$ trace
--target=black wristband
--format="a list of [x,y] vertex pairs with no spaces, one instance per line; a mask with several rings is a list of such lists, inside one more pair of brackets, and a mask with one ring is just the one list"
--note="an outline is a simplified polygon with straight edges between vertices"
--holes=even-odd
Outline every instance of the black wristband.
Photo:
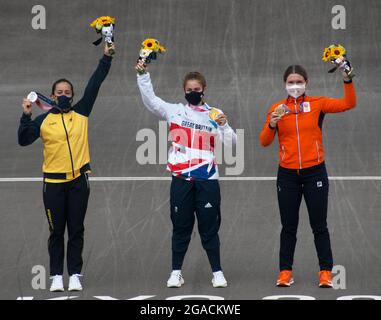
[[270,122],[268,126],[271,130],[275,130],[277,128],[275,127],[276,128],[271,127]]
[[350,80],[344,80],[345,85],[346,84],[349,84],[353,82],[351,78]]
[[113,58],[112,54],[111,56],[104,54],[103,55],[102,59],[104,59],[106,61],[110,61],[111,62]]

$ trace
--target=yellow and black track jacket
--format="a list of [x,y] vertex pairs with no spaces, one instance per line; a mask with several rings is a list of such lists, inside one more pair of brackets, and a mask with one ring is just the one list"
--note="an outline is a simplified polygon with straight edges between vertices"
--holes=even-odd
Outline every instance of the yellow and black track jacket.
[[91,112],[101,85],[108,73],[111,66],[112,57],[104,55],[100,61],[98,66],[87,84],[83,97],[71,108],[69,112],[64,113],[59,110],[54,108],[32,120],[30,115],[23,114],[20,120],[20,125],[18,131],[18,141],[21,146],[26,146],[31,144],[41,136],[44,146],[44,157],[43,168],[44,178],[46,182],[57,183],[67,182],[72,180],[84,173],[90,172],[90,158],[88,138],[88,118]]

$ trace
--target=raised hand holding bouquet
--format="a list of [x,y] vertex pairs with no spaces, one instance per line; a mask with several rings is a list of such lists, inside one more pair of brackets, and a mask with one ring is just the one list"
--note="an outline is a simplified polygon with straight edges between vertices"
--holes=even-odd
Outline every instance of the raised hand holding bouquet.
[[157,55],[158,53],[162,54],[162,53],[166,52],[166,48],[162,45],[160,43],[158,40],[151,38],[147,38],[142,42],[138,60],[137,59],[138,64],[136,68],[139,74],[144,74],[146,66],[152,61],[150,60],[155,60],[157,59]]
[[335,72],[337,69],[341,70],[345,74],[348,79],[352,79],[355,75],[353,71],[353,69],[346,55],[346,50],[342,45],[338,44],[333,44],[326,48],[325,49],[324,51],[322,60],[325,62],[331,61],[330,62],[336,66],[327,72],[331,73]]
[[[114,42],[114,40],[115,18],[108,16],[101,16],[93,21],[90,25],[93,28],[95,28],[96,32],[101,34],[101,37],[97,40],[92,43],[97,46],[101,43],[103,38],[106,43],[107,43],[108,47],[112,47]],[[115,52],[116,51],[111,48],[109,49],[110,53],[112,56]]]

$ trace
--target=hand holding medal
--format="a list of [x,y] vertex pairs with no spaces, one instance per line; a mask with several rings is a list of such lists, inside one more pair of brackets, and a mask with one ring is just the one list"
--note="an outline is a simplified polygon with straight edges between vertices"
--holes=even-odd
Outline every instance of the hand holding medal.
[[[32,91],[28,95],[23,104],[24,112],[24,114],[27,109],[31,114],[31,108],[33,103],[35,103],[40,109],[44,111],[48,111],[53,108],[56,104],[57,103],[53,100],[45,96],[40,93]],[[29,107],[25,110],[24,104]]]
[[277,125],[277,124],[283,117],[289,113],[289,109],[283,104],[280,105],[274,109],[274,110],[271,114],[270,124],[271,128],[275,129]]
[[209,112],[209,115],[210,121],[214,127],[220,126],[224,126],[227,122],[227,118],[225,114],[223,112],[218,109],[214,107],[212,107]]
[[274,111],[278,116],[282,118],[288,111],[287,112],[287,107],[283,104],[281,105],[279,105]]

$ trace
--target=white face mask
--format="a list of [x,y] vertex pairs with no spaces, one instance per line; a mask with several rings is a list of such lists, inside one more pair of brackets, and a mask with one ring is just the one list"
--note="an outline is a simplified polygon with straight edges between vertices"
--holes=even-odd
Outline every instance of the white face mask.
[[306,84],[297,84],[293,85],[286,85],[286,89],[289,95],[292,97],[296,99],[297,98],[304,94],[306,90]]

